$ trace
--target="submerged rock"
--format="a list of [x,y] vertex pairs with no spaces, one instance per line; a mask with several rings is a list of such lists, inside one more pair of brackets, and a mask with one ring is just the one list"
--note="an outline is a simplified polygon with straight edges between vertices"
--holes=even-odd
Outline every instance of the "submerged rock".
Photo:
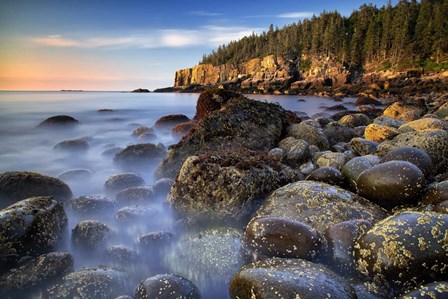
[[146,168],[154,164],[159,162],[166,154],[166,148],[160,143],[156,145],[151,143],[143,143],[141,144],[131,145],[127,147],[121,151],[115,154],[114,161],[118,166],[124,169],[142,168]]
[[194,127],[196,123],[193,121],[187,121],[189,122],[180,123],[176,125],[172,128],[172,134],[179,137],[182,137],[188,134]]
[[39,128],[48,128],[67,127],[71,127],[75,126],[79,124],[79,121],[74,118],[70,116],[64,115],[58,115],[46,119],[37,126]]
[[115,246],[110,246],[106,248],[103,255],[103,259],[110,264],[115,267],[121,267],[125,268],[132,264],[137,262],[139,258],[136,251],[124,246],[118,245],[113,245]]
[[140,126],[133,131],[132,135],[139,138],[145,137],[148,138],[152,137],[156,137],[154,129],[144,126]]
[[154,183],[153,188],[154,192],[156,196],[165,196],[168,194],[172,187],[175,181],[171,179],[167,178],[161,178]]
[[83,152],[89,149],[89,145],[86,140],[80,139],[75,139],[73,140],[67,140],[60,142],[53,147],[54,150],[59,151],[60,151]]
[[85,249],[97,249],[105,245],[105,243],[109,238],[112,234],[113,231],[106,225],[98,221],[91,220],[87,220],[79,223],[72,231],[72,240],[74,244],[80,248]]
[[6,172],[1,174],[0,175],[0,208],[6,207],[20,200],[30,197],[37,196],[52,196],[57,200],[62,202],[72,198],[72,193],[68,185],[58,179],[36,173],[28,172]]
[[230,292],[231,298],[342,298],[357,298],[351,286],[341,277],[324,266],[310,262],[298,259],[285,259],[273,258],[267,260],[247,265],[233,276],[230,286]]
[[109,198],[102,196],[80,196],[70,200],[69,203],[71,210],[78,214],[83,215],[90,215],[103,212],[108,212],[113,211],[115,206],[115,202]]
[[143,204],[153,201],[155,193],[152,187],[146,186],[142,187],[133,187],[125,189],[116,194],[115,198],[118,205]]
[[13,265],[21,258],[27,256],[34,256],[48,252],[57,244],[67,223],[67,218],[63,208],[63,205],[50,197],[33,197],[21,201],[0,211],[0,269],[6,270],[9,266]]
[[135,292],[135,299],[156,298],[175,298],[196,299],[200,299],[201,297],[199,290],[191,281],[183,277],[177,275],[169,274],[161,274],[148,278],[140,283]]
[[145,234],[137,238],[137,243],[141,251],[144,252],[145,250],[158,249],[166,246],[172,244],[172,243],[175,239],[175,235],[173,233],[169,232],[159,231],[161,232],[154,232]]
[[108,178],[104,185],[104,188],[107,193],[113,194],[128,188],[141,186],[145,184],[145,183],[144,179],[137,175],[133,173],[123,173],[121,174],[112,175],[112,176]]

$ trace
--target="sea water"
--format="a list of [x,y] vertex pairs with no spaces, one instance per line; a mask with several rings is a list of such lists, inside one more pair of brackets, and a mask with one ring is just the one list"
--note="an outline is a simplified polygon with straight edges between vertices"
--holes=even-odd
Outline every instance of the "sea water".
[[[29,171],[55,177],[65,171],[72,169],[89,169],[92,174],[88,179],[66,181],[75,196],[88,195],[104,195],[104,183],[111,175],[123,172],[113,162],[113,157],[102,155],[105,150],[115,147],[125,147],[132,144],[147,142],[132,135],[133,130],[141,126],[152,127],[156,120],[163,116],[171,114],[184,114],[190,118],[194,116],[198,94],[105,92],[33,92],[0,92],[0,172],[13,171]],[[124,225],[116,222],[112,215],[99,215],[95,218],[109,225],[115,232],[115,236],[110,240],[108,245],[120,245],[138,251],[136,239],[145,233],[161,231],[176,233],[176,241],[174,245],[161,251],[149,253],[146,259],[124,269],[130,274],[129,287],[123,294],[131,294],[139,282],[152,275],[163,273],[172,273],[181,275],[189,279],[199,287],[204,297],[228,298],[228,285],[230,277],[245,263],[244,254],[240,252],[242,230],[222,228],[225,233],[210,233],[206,239],[201,237],[208,232],[186,233],[177,229],[175,225],[177,220],[164,197],[159,199],[150,205],[157,212],[149,219]],[[258,100],[278,103],[286,109],[311,115],[324,111],[325,107],[341,104],[327,98],[296,96],[256,95],[247,96]],[[69,221],[65,237],[58,250],[69,251],[74,257],[76,270],[84,267],[101,265],[105,263],[100,256],[78,251],[71,243],[71,230],[84,218],[72,213],[66,208]],[[45,119],[56,115],[70,115],[81,123],[71,130],[37,130],[36,126]],[[72,139],[84,139],[89,143],[89,149],[81,154],[67,153],[53,150],[53,146],[62,141]],[[150,143],[161,143],[167,147],[178,142],[179,138],[166,132],[157,132],[157,136]],[[146,169],[138,172],[148,186],[154,183],[154,169]],[[348,109],[353,109],[353,99],[343,99],[343,103]],[[100,113],[99,109],[109,109]]]

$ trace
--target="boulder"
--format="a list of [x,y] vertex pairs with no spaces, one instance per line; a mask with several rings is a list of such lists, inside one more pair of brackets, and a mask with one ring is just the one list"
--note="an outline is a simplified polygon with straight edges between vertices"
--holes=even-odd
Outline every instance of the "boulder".
[[166,148],[160,143],[156,145],[151,143],[142,143],[128,146],[121,151],[115,154],[114,158],[114,162],[120,167],[124,169],[134,169],[132,168],[142,169],[140,168],[146,169],[151,166],[159,162],[166,154]]
[[350,145],[354,153],[361,156],[374,154],[376,151],[377,147],[379,143],[374,141],[358,137],[356,137],[352,139],[351,138]]
[[113,232],[108,226],[98,221],[90,220],[86,220],[77,224],[75,228],[72,231],[72,243],[79,248],[88,250],[97,249],[101,247],[105,246],[106,241],[110,238]]
[[133,131],[132,135],[136,137],[138,137],[144,134],[146,134],[146,136],[151,136],[156,137],[155,132],[153,128],[151,128],[144,126],[140,126]]
[[137,205],[133,205],[131,206],[127,206],[120,209],[115,213],[115,219],[119,222],[123,224],[124,223],[131,223],[135,224],[137,222],[147,221],[155,216],[156,212],[154,209],[148,207]]
[[199,120],[205,118],[209,114],[213,112],[221,109],[221,107],[225,105],[231,98],[242,97],[234,92],[227,91],[222,89],[209,89],[202,92],[199,97],[197,102],[196,109],[196,114],[193,120]]
[[59,151],[81,152],[88,150],[89,146],[89,145],[86,140],[80,139],[76,139],[72,140],[67,140],[60,142],[53,147],[54,150]]
[[156,196],[166,196],[169,192],[174,184],[175,181],[171,179],[167,178],[161,178],[154,183],[153,188],[154,192]]
[[160,118],[155,122],[154,127],[158,129],[170,129],[170,130],[175,126],[180,124],[183,123],[189,122],[190,120],[186,115],[180,114],[174,114],[170,115],[164,116]]
[[341,277],[322,265],[298,259],[286,259],[272,258],[266,260],[247,265],[237,272],[232,279],[230,286],[230,298],[336,298],[357,298],[351,286]]
[[410,121],[418,119],[426,113],[426,109],[422,107],[415,104],[409,104],[401,102],[395,102],[390,105],[383,110],[383,116],[389,117],[395,119],[403,121]]
[[33,197],[18,202],[0,211],[0,269],[6,270],[20,259],[27,256],[34,256],[48,252],[57,244],[67,223],[67,218],[63,208],[63,205],[50,197]]
[[413,298],[418,299],[432,298],[439,299],[448,298],[448,281],[439,281],[434,283],[425,284],[413,290],[401,295],[396,298],[399,299],[409,299]]
[[347,127],[342,124],[338,122],[331,122],[324,128],[323,132],[325,136],[326,136],[330,146],[334,145],[340,142],[348,142],[353,138],[358,137],[355,132],[354,128]]
[[355,106],[368,105],[380,106],[384,104],[379,101],[368,97],[362,96],[364,97],[359,97],[354,103]]
[[105,213],[113,211],[115,207],[115,201],[111,200],[111,199],[104,196],[80,196],[69,200],[69,206],[71,210],[77,214],[85,216],[93,215],[94,214],[101,213],[105,212]]
[[28,172],[6,172],[1,174],[0,175],[0,208],[4,208],[18,201],[29,197],[38,196],[52,196],[57,200],[63,202],[71,198],[72,197],[72,193],[68,185],[58,179],[36,173]]
[[74,118],[70,116],[64,115],[58,115],[46,119],[37,126],[39,128],[56,128],[67,127],[71,127],[75,126],[79,124],[79,121]]
[[342,168],[348,160],[350,160],[351,156],[349,154],[336,152],[331,152],[327,151],[322,153],[317,156],[316,161],[316,165],[319,167],[330,167],[334,168],[338,170],[341,170]]
[[448,200],[448,181],[443,181],[430,186],[425,191],[422,201],[423,204],[429,204],[436,205],[447,200]]
[[418,148],[414,147],[403,146],[395,149],[391,151],[385,155],[381,158],[381,163],[396,160],[403,161],[407,161],[419,167],[421,171],[425,174],[425,177],[429,177],[432,171],[433,166],[431,157],[427,153],[422,150]]
[[103,254],[103,260],[107,262],[110,265],[117,268],[129,268],[130,265],[136,265],[139,259],[139,257],[136,251],[127,247],[120,245],[116,245],[107,247]]
[[112,194],[116,193],[128,188],[141,186],[145,184],[145,183],[144,179],[137,175],[133,173],[122,173],[120,174],[115,174],[108,178],[104,185],[104,188],[107,193]]
[[153,232],[145,234],[137,238],[137,244],[141,252],[145,252],[147,250],[159,249],[167,246],[168,245],[172,244],[175,239],[175,235],[170,232],[160,231],[158,232]]
[[308,180],[322,182],[332,185],[337,185],[343,187],[344,187],[345,183],[346,183],[346,179],[338,169],[328,166],[318,167],[317,169],[312,171],[306,178],[306,180]]
[[284,151],[286,155],[286,163],[292,167],[296,167],[303,163],[307,161],[310,157],[309,147],[307,142],[301,139],[297,139],[293,137],[287,137],[279,142],[278,147]]
[[169,274],[161,274],[148,278],[140,283],[135,292],[135,299],[156,298],[175,298],[196,299],[200,299],[201,297],[199,290],[191,281],[183,277],[177,275]]
[[172,134],[176,136],[182,137],[188,134],[194,127],[196,123],[193,121],[188,121],[190,122],[186,122],[175,125],[172,129]]
[[198,156],[191,156],[184,163],[168,196],[169,203],[181,214],[190,214],[208,217],[212,216],[220,219],[231,218],[235,220],[242,220],[252,212],[256,203],[270,192],[281,186],[298,178],[297,172],[290,168],[270,158],[267,154],[254,152],[226,153],[221,152]]
[[402,121],[396,120],[396,119],[384,116],[381,116],[376,118],[373,121],[373,123],[378,125],[392,127],[397,129],[405,123]]
[[418,131],[403,133],[398,135],[391,140],[385,141],[378,146],[377,151],[377,155],[383,156],[394,149],[398,147],[406,146],[419,148],[428,154],[432,160],[434,168],[434,174],[445,172],[448,167],[448,132],[444,130],[428,130],[424,131]]
[[399,127],[399,130],[402,132],[418,131],[431,130],[443,130],[448,131],[448,122],[446,121],[434,118],[423,118],[408,122]]
[[400,134],[399,130],[392,127],[381,125],[375,124],[371,124],[366,127],[364,134],[365,138],[372,141],[380,143],[386,140],[389,140]]
[[372,122],[370,118],[366,115],[362,113],[358,113],[354,114],[346,115],[339,120],[340,123],[350,127],[366,126],[370,124]]
[[54,299],[72,298],[87,299],[95,299],[114,298],[124,293],[127,293],[127,276],[125,273],[108,267],[100,266],[101,267],[85,268],[64,276],[61,282],[53,286],[48,289],[48,297]]
[[344,165],[342,169],[342,173],[348,180],[350,185],[354,191],[357,191],[357,185],[359,177],[363,171],[375,165],[379,164],[380,160],[379,156],[367,155],[368,156],[356,157],[350,160]]
[[122,205],[145,204],[150,202],[155,198],[155,193],[152,187],[145,186],[141,187],[133,187],[125,189],[119,192],[115,195],[115,199],[118,205],[124,206]]
[[308,144],[317,146],[321,150],[325,150],[329,148],[329,144],[327,139],[323,132],[322,128],[320,126],[317,122],[302,122],[302,123],[290,125],[287,129],[288,135],[306,141]]
[[279,161],[280,162],[284,161],[286,157],[286,151],[281,148],[277,148],[279,147],[271,149],[268,153],[268,156],[275,160]]
[[434,111],[434,114],[442,118],[446,118],[448,115],[448,102],[446,102],[439,107],[438,107],[436,111]]
[[403,291],[413,288],[423,283],[446,278],[448,266],[448,241],[446,234],[448,227],[448,215],[431,212],[400,212],[377,223],[356,241],[355,254],[359,271],[379,284],[388,286]]

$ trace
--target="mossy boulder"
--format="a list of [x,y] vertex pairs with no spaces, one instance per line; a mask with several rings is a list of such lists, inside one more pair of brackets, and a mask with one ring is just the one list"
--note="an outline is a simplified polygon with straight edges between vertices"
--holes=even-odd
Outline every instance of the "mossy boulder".
[[324,128],[323,132],[325,136],[326,136],[330,146],[332,146],[340,142],[348,142],[353,138],[358,137],[355,132],[354,128],[348,127],[338,122],[331,122]]
[[232,279],[230,286],[230,294],[231,298],[261,298],[265,299],[270,298],[302,298],[306,299],[321,298],[357,298],[351,286],[341,277],[324,266],[307,261],[298,259],[286,259],[272,258],[266,260],[244,266],[241,270],[236,273]]
[[191,281],[183,277],[177,275],[169,274],[161,274],[148,278],[140,283],[135,292],[135,299],[158,298],[173,298],[196,299],[200,299],[201,297],[199,290]]
[[374,141],[358,137],[354,138],[350,140],[350,145],[354,153],[361,156],[373,154],[376,152],[377,147],[379,143]]
[[412,121],[418,119],[426,113],[426,109],[416,103],[395,102],[390,105],[383,110],[383,116],[389,117],[395,119],[403,121]]
[[18,202],[0,211],[0,269],[6,270],[22,258],[28,256],[34,256],[48,252],[60,241],[62,233],[67,223],[67,218],[62,204],[50,197],[33,197]]
[[381,125],[375,124],[371,124],[366,127],[364,134],[365,138],[372,141],[377,142],[382,142],[386,140],[389,140],[393,138],[399,134],[401,132],[397,129],[392,127]]
[[346,115],[339,120],[340,123],[350,127],[366,126],[369,125],[372,121],[368,116],[362,113],[356,113],[354,114]]
[[359,271],[376,282],[403,291],[413,288],[423,283],[429,282],[447,277],[448,265],[448,215],[432,212],[400,212],[377,223],[357,240],[355,247],[355,255]]
[[0,208],[4,208],[20,200],[35,196],[52,196],[57,200],[62,202],[66,201],[72,197],[72,193],[68,185],[58,179],[31,172],[6,172],[1,174],[0,175]]

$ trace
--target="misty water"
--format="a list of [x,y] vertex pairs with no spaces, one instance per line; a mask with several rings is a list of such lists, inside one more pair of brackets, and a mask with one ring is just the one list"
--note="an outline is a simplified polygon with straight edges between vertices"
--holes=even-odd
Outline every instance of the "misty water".
[[[125,172],[114,164],[112,155],[102,155],[108,149],[146,142],[161,143],[167,147],[179,140],[169,132],[156,131],[157,136],[149,140],[140,140],[132,135],[133,130],[141,126],[152,127],[158,118],[171,114],[184,114],[190,118],[194,116],[198,94],[95,92],[0,92],[0,172],[13,171],[30,171],[56,177],[65,171],[75,169],[89,169],[91,176],[65,180],[70,187],[75,197],[83,195],[102,195],[114,199],[113,195],[104,193],[104,182],[112,175]],[[228,298],[228,283],[233,273],[248,261],[241,249],[240,239],[244,228],[217,227],[186,230],[177,223],[177,218],[163,197],[147,203],[148,215],[128,221],[117,221],[113,214],[87,215],[76,214],[66,207],[65,209],[69,219],[66,235],[58,250],[67,251],[73,255],[76,270],[89,266],[108,265],[122,269],[129,274],[128,289],[122,293],[132,295],[139,282],[155,274],[172,273],[186,277],[198,286],[204,298]],[[104,258],[104,248],[96,252],[79,250],[71,243],[71,231],[80,221],[86,219],[100,220],[114,230],[114,234],[105,246],[123,246],[136,252],[139,258],[122,261]],[[330,99],[315,97],[250,95],[249,97],[268,102],[277,102],[287,109],[312,115],[323,111],[324,107],[340,104]],[[139,236],[153,232],[169,232],[175,234],[175,241],[168,247],[149,249],[140,249],[136,241]],[[79,126],[66,130],[42,130],[34,128],[46,118],[60,114],[70,115],[80,121]],[[82,153],[55,151],[52,147],[63,140],[84,139],[90,144],[88,150]],[[154,183],[153,175],[156,165],[137,171],[149,186]],[[352,108],[353,99],[343,99],[348,109]],[[98,112],[99,109],[111,109],[112,111]]]

